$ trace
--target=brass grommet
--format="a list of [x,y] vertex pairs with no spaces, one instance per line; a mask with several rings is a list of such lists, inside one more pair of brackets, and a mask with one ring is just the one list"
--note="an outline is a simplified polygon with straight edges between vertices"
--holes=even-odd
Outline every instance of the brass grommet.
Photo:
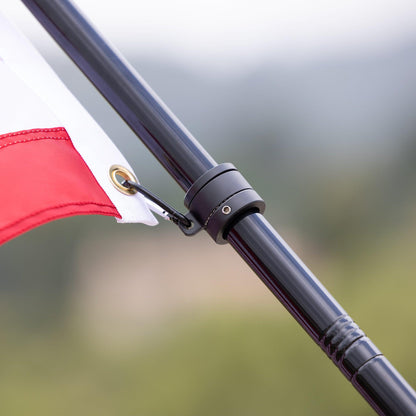
[[132,172],[122,166],[118,165],[112,165],[109,170],[109,174],[111,182],[116,189],[126,195],[132,195],[138,192],[135,189],[122,185],[122,180],[128,180],[133,182],[137,182],[137,180]]

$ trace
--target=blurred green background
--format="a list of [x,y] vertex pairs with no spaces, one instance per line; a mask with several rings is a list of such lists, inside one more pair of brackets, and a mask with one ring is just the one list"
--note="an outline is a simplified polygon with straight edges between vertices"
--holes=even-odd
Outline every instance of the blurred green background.
[[[148,416],[229,415],[373,415],[373,411],[256,277],[229,247],[218,247],[204,234],[187,240],[172,224],[164,222],[154,229],[139,225],[118,225],[111,218],[77,217],[46,224],[0,247],[0,369],[0,413],[7,415],[144,415]],[[267,217],[284,238],[410,383],[416,385],[415,326],[416,136],[416,31],[409,31],[397,40],[346,53],[317,53],[301,59],[284,58],[267,43],[263,57],[255,55],[247,66],[218,72],[212,67],[187,65],[186,59],[157,50],[150,53],[120,41],[118,45],[136,68],[218,162],[234,162],[267,202]],[[129,159],[142,183],[182,211],[183,193],[63,54],[51,44],[39,43],[50,63]],[[128,10],[117,9],[120,28]]]

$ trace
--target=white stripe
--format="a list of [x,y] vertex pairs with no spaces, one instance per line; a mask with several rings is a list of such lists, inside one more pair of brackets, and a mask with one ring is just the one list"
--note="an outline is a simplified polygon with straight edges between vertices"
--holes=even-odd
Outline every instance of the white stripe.
[[[122,218],[119,222],[142,222],[148,225],[156,225],[157,221],[148,208],[145,198],[139,194],[132,196],[126,196],[116,190],[110,182],[108,173],[111,165],[118,164],[132,170],[127,161],[101,128],[65,86],[43,58],[31,44],[5,17],[0,14],[0,58],[2,62],[1,67],[7,66],[18,77],[39,97],[49,110],[47,115],[40,115],[38,110],[32,109],[23,127],[8,129],[18,122],[14,116],[13,120],[6,120],[0,115],[0,133],[40,127],[46,128],[57,127],[56,123],[66,128],[75,147],[87,164],[102,188],[116,207]],[[43,124],[29,126],[32,122],[36,122],[37,115]],[[25,87],[20,87],[20,91],[22,94]],[[5,97],[4,89],[0,94]]]
[[52,113],[48,108],[20,79],[0,60],[0,89],[1,93],[0,106],[0,135],[24,130],[28,130],[38,128],[63,127],[58,119]]

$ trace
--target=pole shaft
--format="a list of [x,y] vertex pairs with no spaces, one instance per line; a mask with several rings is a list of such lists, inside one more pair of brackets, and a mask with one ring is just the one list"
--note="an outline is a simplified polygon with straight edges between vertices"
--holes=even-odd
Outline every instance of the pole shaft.
[[23,2],[102,94],[184,190],[188,189],[205,171],[218,165],[133,68],[125,60],[120,54],[107,44],[87,20],[70,1],[49,0],[29,1]]
[[[380,416],[403,416],[416,415],[416,394],[413,390],[293,252],[260,214],[251,214],[240,220],[229,233],[227,238],[230,243],[314,340],[326,353]],[[99,35],[69,0],[22,0],[51,35],[73,60],[185,191],[203,174],[217,164],[132,68]]]
[[261,214],[253,214],[242,219],[228,235],[228,241],[301,325],[374,409],[379,415],[392,416],[416,415],[416,394],[412,388],[401,376],[371,341],[352,320],[277,233]]

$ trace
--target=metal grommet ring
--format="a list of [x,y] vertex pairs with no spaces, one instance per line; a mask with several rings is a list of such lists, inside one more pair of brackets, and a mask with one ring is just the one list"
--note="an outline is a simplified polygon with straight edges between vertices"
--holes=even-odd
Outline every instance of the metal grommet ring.
[[231,207],[227,205],[225,205],[224,207],[223,205],[222,212],[225,215],[227,215],[231,213]]
[[113,185],[117,190],[126,195],[132,195],[138,192],[135,189],[122,185],[122,180],[128,180],[133,182],[137,182],[137,180],[132,172],[122,166],[118,165],[112,165],[109,170],[110,179]]

